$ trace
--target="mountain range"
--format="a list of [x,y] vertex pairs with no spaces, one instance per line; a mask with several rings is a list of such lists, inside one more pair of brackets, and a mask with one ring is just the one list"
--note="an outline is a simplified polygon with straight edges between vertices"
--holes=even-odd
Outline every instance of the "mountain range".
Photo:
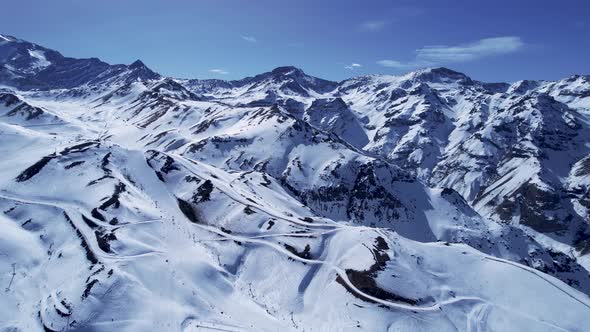
[[550,331],[584,331],[590,324],[590,76],[576,75],[556,81],[520,81],[512,83],[484,83],[447,68],[425,68],[401,76],[369,75],[336,82],[313,77],[290,65],[236,81],[181,79],[160,75],[138,60],[129,65],[111,65],[100,60],[68,58],[54,50],[7,35],[0,35],[0,243],[0,279],[3,289],[0,331],[109,331],[178,330],[269,331],[283,330],[492,331],[521,330]]

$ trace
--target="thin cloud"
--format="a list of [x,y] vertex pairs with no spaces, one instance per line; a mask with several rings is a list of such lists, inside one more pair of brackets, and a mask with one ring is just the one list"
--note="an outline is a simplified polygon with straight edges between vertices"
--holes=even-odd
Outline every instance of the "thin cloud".
[[370,20],[372,21],[367,21],[360,24],[359,26],[361,30],[366,31],[374,32],[383,30],[386,26],[387,26],[388,22],[380,20]]
[[385,60],[380,60],[376,62],[378,64],[385,67],[399,69],[411,69],[431,66],[436,64],[430,61],[418,60],[406,62],[396,61],[398,60],[383,59]]
[[385,60],[380,60],[376,62],[378,64],[382,66],[391,68],[400,69],[405,69],[414,67],[415,66],[411,63],[407,62],[403,62],[395,60],[387,59],[383,59]]
[[367,32],[377,32],[383,30],[393,23],[412,18],[416,18],[424,13],[424,9],[419,7],[409,6],[402,6],[396,7],[381,13],[381,17],[387,17],[387,19],[373,19],[362,22],[356,26],[359,30]]
[[490,56],[507,54],[515,52],[521,49],[524,45],[523,41],[518,37],[509,36],[505,37],[489,38],[479,40],[471,43],[455,46],[427,46],[417,50],[417,58],[443,62],[459,62],[468,61]]
[[362,65],[358,63],[352,63],[352,64],[345,66],[345,69],[351,70],[355,70],[355,69],[363,67],[362,66]]
[[442,45],[436,46],[426,46],[416,50],[416,58],[410,61],[401,61],[389,59],[377,61],[377,64],[390,68],[403,69],[408,69],[431,66],[439,64],[471,61],[487,57],[508,54],[516,52],[522,49],[525,44],[519,37],[511,36],[504,36],[506,37],[486,38],[470,43],[453,46]]
[[225,75],[229,74],[229,72],[223,69],[211,69],[210,68],[209,73],[221,75]]
[[258,41],[255,37],[251,36],[241,36],[241,38],[245,41],[252,43],[256,43]]

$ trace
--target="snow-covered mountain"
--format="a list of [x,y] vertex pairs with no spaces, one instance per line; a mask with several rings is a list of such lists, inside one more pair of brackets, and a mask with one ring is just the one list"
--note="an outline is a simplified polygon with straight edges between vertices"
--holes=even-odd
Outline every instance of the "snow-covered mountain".
[[371,75],[336,83],[312,77],[295,67],[280,67],[266,73],[236,81],[175,79],[158,75],[139,60],[129,65],[111,65],[96,59],[72,59],[52,50],[6,35],[0,35],[0,208],[0,281],[4,286],[0,324],[2,331],[125,330],[222,330],[226,331],[327,330],[423,330],[450,331],[560,330],[583,331],[590,323],[590,231],[588,227],[590,178],[590,76],[577,76],[555,82],[523,81],[512,84],[479,82],[445,68],[424,69],[401,76]]

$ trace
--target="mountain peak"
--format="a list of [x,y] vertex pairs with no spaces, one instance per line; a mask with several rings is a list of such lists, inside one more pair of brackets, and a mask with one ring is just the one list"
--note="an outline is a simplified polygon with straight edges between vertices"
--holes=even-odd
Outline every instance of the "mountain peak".
[[437,73],[443,75],[453,76],[456,75],[460,75],[464,76],[466,75],[462,73],[451,69],[446,67],[430,67],[425,70],[435,73]]
[[0,34],[0,42],[6,42],[4,41],[11,42],[18,40],[14,37],[8,35]]
[[160,78],[160,75],[153,71],[148,67],[140,60],[136,60],[136,61],[129,65],[128,68],[130,71],[129,75],[127,78],[128,81],[141,80],[147,80],[156,79]]
[[460,72],[450,69],[446,67],[430,67],[417,71],[423,74],[432,74],[440,76],[458,78],[464,78],[468,76]]
[[457,81],[463,83],[471,84],[473,81],[466,75],[460,72],[455,71],[445,67],[433,67],[416,71],[411,74],[414,78],[425,81],[432,82],[453,81]]
[[130,69],[140,69],[147,68],[147,67],[142,61],[138,59],[131,64],[129,66]]
[[277,67],[271,71],[271,74],[276,75],[282,75],[280,76],[287,75],[293,75],[300,76],[305,75],[305,74],[302,69],[292,66],[279,66],[281,67]]

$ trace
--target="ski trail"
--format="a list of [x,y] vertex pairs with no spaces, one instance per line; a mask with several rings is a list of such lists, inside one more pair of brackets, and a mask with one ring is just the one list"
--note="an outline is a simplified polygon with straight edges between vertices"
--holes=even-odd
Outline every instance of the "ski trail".
[[302,258],[294,254],[277,244],[261,240],[248,238],[225,233],[213,227],[196,224],[192,224],[196,227],[212,232],[229,240],[237,241],[262,245],[267,246],[285,255],[294,260],[309,264],[316,264],[323,265],[334,271],[347,285],[352,290],[359,295],[372,301],[392,308],[414,311],[421,311],[432,312],[440,310],[441,305],[446,305],[467,300],[474,300],[481,301],[481,298],[469,297],[459,297],[434,304],[430,306],[421,307],[392,302],[380,299],[367,294],[358,289],[350,280],[343,269],[333,264],[323,261]]
[[533,269],[528,267],[523,266],[513,262],[506,260],[490,256],[488,256],[483,258],[485,259],[502,263],[507,264],[525,271],[534,275],[542,279],[560,291],[581,304],[590,309],[590,304],[589,304],[567,290],[561,287],[545,276]]
[[[254,235],[250,236],[245,234],[235,233],[234,234],[245,238],[254,239],[259,239],[279,237],[312,237],[321,236],[329,234],[334,233],[341,229],[333,229],[328,231],[318,232],[294,233],[278,233],[258,235]],[[201,239],[200,242],[209,241],[213,242],[218,241],[228,241],[225,239],[213,238],[215,239]]]
[[243,198],[244,196],[236,192],[235,187],[230,189],[225,187],[221,181],[212,177],[206,177],[201,175],[202,171],[193,169],[195,167],[189,163],[201,164],[189,158],[174,154],[170,155],[164,154],[179,161],[179,163],[193,174],[203,180],[208,180],[214,183],[216,188],[225,194],[233,200],[244,205],[249,205],[273,217],[303,226],[313,228],[348,228],[353,226],[342,225],[335,223],[328,223],[322,224],[305,222],[294,218],[290,218],[272,211],[265,206],[257,202],[255,204]]
[[489,303],[484,302],[474,306],[472,310],[468,313],[467,318],[467,332],[482,332],[486,331],[485,326],[485,322],[490,311],[492,307]]
[[[59,208],[64,211],[68,210],[69,211],[73,210],[79,214],[92,219],[92,221],[106,229],[113,229],[118,227],[120,225],[111,225],[105,222],[98,220],[91,216],[88,210],[83,203],[75,201],[68,201],[51,198],[38,197],[34,198],[23,198],[8,192],[5,190],[0,190],[0,198],[2,198],[26,204],[32,204],[41,205]],[[129,223],[126,223],[125,226],[129,226]]]
[[[7,195],[5,191],[1,191],[0,198],[28,204],[42,205],[56,208],[67,214],[76,228],[79,229],[82,227],[89,227],[84,223],[79,220],[83,214],[80,210],[82,210],[82,208],[73,203],[66,203],[54,200],[29,199],[25,199],[12,195]],[[98,246],[94,237],[87,237],[87,231],[83,231],[81,235],[86,243],[91,246],[90,250],[98,257],[105,259],[122,260],[127,260],[154,255],[163,254],[161,251],[148,251],[132,255],[105,254]],[[148,220],[139,224],[151,223],[155,222],[155,220]],[[112,228],[117,228],[117,226],[108,225]],[[123,226],[129,226],[133,224],[126,224]]]

